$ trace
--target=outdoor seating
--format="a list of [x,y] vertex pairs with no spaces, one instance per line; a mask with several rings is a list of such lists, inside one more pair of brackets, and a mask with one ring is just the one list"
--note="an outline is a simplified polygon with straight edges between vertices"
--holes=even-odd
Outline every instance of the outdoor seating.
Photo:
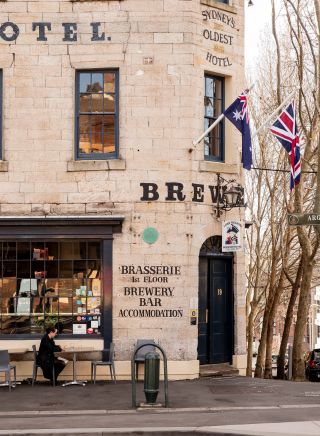
[[[32,385],[33,387],[37,379],[37,373],[39,367],[41,370],[41,366],[37,363],[37,354],[36,345],[32,345],[33,357],[33,366],[32,381]],[[53,371],[52,384],[54,388],[55,386],[55,382],[54,365],[52,371]]]
[[[155,351],[155,347],[152,345],[148,345],[143,347],[139,350],[138,351],[135,356],[136,376],[136,380],[138,380],[138,372],[139,364],[144,363],[145,361],[145,355],[149,352]],[[155,344],[154,340],[152,339],[138,339],[137,342],[136,347],[138,347],[145,344]]]
[[109,366],[111,379],[116,383],[115,369],[114,362],[114,343],[110,342],[110,348],[108,349],[104,349],[102,352],[102,360],[100,361],[92,361],[91,364],[91,382],[92,380],[95,385],[96,381],[96,372],[97,366]]
[[10,363],[8,350],[0,350],[0,372],[4,372],[5,373],[5,377],[8,382],[9,391],[11,391],[12,384],[11,381],[11,372],[13,369],[14,378],[14,382],[13,386],[16,386],[16,366],[11,364]]

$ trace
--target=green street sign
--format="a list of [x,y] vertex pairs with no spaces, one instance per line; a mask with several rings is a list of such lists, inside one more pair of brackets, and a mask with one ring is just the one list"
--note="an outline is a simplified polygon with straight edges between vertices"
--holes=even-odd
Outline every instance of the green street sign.
[[313,213],[310,213],[306,214],[288,214],[288,224],[289,226],[310,225],[320,225],[320,214]]

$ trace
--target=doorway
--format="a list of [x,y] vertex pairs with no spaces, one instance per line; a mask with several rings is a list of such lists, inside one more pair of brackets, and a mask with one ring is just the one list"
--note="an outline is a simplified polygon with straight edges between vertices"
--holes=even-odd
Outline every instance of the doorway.
[[222,237],[212,237],[211,246],[215,242],[215,249],[207,251],[202,249],[200,253],[199,262],[199,311],[198,334],[198,358],[201,364],[211,364],[228,362],[232,363],[234,326],[233,317],[233,256],[229,254],[225,255],[219,251],[219,242],[216,238]]

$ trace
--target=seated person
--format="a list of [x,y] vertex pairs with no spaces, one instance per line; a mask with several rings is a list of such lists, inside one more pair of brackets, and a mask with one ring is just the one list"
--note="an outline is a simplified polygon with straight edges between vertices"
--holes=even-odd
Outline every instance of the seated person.
[[54,354],[56,352],[62,351],[61,347],[55,344],[53,338],[57,335],[57,331],[56,327],[51,326],[46,329],[46,334],[42,337],[37,357],[37,363],[41,368],[43,372],[44,377],[53,381],[53,367],[54,369],[55,383],[58,376],[65,367],[65,362],[55,357]]

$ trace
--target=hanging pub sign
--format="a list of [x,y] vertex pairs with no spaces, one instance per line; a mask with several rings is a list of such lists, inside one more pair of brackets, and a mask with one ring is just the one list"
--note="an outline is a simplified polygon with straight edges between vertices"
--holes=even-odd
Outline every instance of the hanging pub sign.
[[241,227],[241,221],[222,221],[222,252],[226,252],[241,251],[242,249],[241,240],[242,242]]

